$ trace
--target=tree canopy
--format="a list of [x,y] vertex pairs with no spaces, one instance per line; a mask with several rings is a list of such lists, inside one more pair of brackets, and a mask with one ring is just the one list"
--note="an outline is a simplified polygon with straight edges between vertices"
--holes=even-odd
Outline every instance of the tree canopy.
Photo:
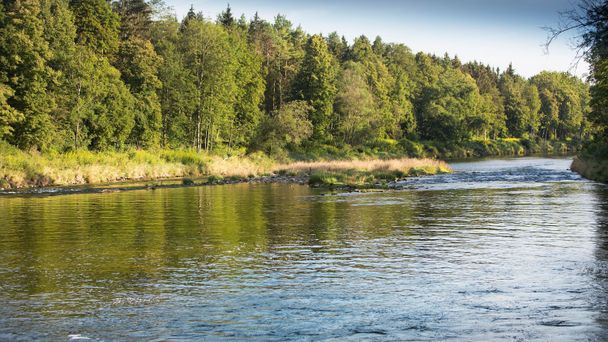
[[[364,146],[379,141],[427,140],[456,144],[472,139],[518,138],[544,140],[578,141],[590,134],[588,120],[606,125],[606,78],[607,70],[604,28],[598,27],[586,33],[583,45],[590,48],[589,59],[594,62],[592,87],[573,75],[561,72],[542,72],[529,79],[519,76],[511,65],[503,70],[474,61],[464,63],[456,56],[414,53],[403,44],[385,42],[381,37],[358,36],[352,43],[337,33],[309,35],[280,14],[269,22],[256,14],[249,20],[244,16],[235,16],[230,6],[213,20],[192,8],[181,21],[159,1],[131,0],[5,0],[0,3],[0,138],[24,149],[67,151],[77,149],[110,149],[171,147],[211,151],[225,148],[247,150],[262,149],[272,153],[306,144]],[[589,9],[589,17],[604,17],[607,9],[598,5]]]

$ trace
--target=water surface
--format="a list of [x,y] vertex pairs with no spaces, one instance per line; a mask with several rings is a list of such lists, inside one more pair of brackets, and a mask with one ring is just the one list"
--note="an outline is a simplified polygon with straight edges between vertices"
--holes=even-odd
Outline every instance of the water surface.
[[490,340],[602,340],[608,338],[608,190],[602,185],[586,181],[568,170],[570,159],[521,158],[506,160],[491,160],[453,164],[456,174],[406,180],[404,190],[367,194],[327,194],[304,186],[268,184],[184,188],[46,197],[0,197],[0,340],[65,339],[122,340],[252,339],[267,340]]

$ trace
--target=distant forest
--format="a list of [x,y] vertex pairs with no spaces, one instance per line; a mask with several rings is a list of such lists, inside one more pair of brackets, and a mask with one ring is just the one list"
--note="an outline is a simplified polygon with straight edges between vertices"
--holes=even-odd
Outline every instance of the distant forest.
[[335,32],[326,36],[309,34],[280,14],[271,22],[262,19],[256,14],[251,18],[233,16],[229,7],[216,18],[211,19],[192,8],[181,22],[161,1],[125,0],[1,0],[0,5],[0,139],[25,150],[52,151],[175,148],[189,148],[208,151],[235,149],[273,153],[296,147],[322,145],[355,147],[381,143],[397,144],[409,141],[435,141],[450,144],[473,140],[512,138],[535,140],[582,141],[595,133],[586,118],[590,107],[589,84],[568,73],[544,71],[528,79],[521,76],[510,66],[500,69],[477,62],[463,63],[456,57],[414,53],[404,44],[386,43],[379,36],[372,41],[363,35],[350,42]]

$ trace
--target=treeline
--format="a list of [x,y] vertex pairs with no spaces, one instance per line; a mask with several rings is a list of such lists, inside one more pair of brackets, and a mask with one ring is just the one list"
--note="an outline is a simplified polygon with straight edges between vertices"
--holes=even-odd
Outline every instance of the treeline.
[[23,149],[64,151],[81,149],[104,150],[126,148],[192,148],[209,151],[225,148],[242,148],[276,153],[302,145],[362,146],[380,141],[433,141],[457,143],[474,139],[521,138],[533,140],[579,141],[594,133],[586,118],[589,108],[589,86],[569,73],[543,72],[529,79],[517,75],[511,66],[502,70],[475,62],[463,64],[457,57],[415,54],[404,44],[384,43],[379,36],[372,42],[363,35],[351,43],[336,33],[325,36],[308,34],[279,14],[272,23],[261,19],[256,15],[250,20],[234,17],[229,7],[214,21],[191,9],[181,22],[160,1],[128,0],[2,0],[0,7],[0,138]]

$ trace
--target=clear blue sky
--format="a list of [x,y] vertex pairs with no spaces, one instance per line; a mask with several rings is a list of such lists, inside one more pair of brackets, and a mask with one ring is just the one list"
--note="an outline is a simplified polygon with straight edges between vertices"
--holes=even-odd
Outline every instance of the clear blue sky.
[[[382,0],[367,1],[359,0],[344,1],[332,0],[299,0],[295,1],[267,0],[252,1],[232,0],[230,4],[235,15],[245,14],[248,19],[257,11],[262,18],[272,20],[277,13],[283,14],[296,25],[301,25],[306,32],[326,34],[335,31],[352,41],[354,37],[364,34],[373,40],[378,34],[387,42],[398,42],[406,44],[415,52],[422,51],[442,55],[446,52],[459,57],[463,61],[478,60],[503,69],[511,62],[518,73],[528,77],[542,70],[570,71],[578,75],[586,74],[589,68],[585,62],[579,63],[577,69],[572,68],[575,57],[571,39],[563,38],[553,43],[547,55],[543,46],[547,35],[542,26],[555,26],[558,21],[558,12],[569,9],[576,5],[577,0],[420,0],[404,0],[400,1]],[[228,1],[204,0],[165,0],[168,5],[173,7],[178,17],[183,17],[191,5],[207,17],[214,18],[226,7]]]

